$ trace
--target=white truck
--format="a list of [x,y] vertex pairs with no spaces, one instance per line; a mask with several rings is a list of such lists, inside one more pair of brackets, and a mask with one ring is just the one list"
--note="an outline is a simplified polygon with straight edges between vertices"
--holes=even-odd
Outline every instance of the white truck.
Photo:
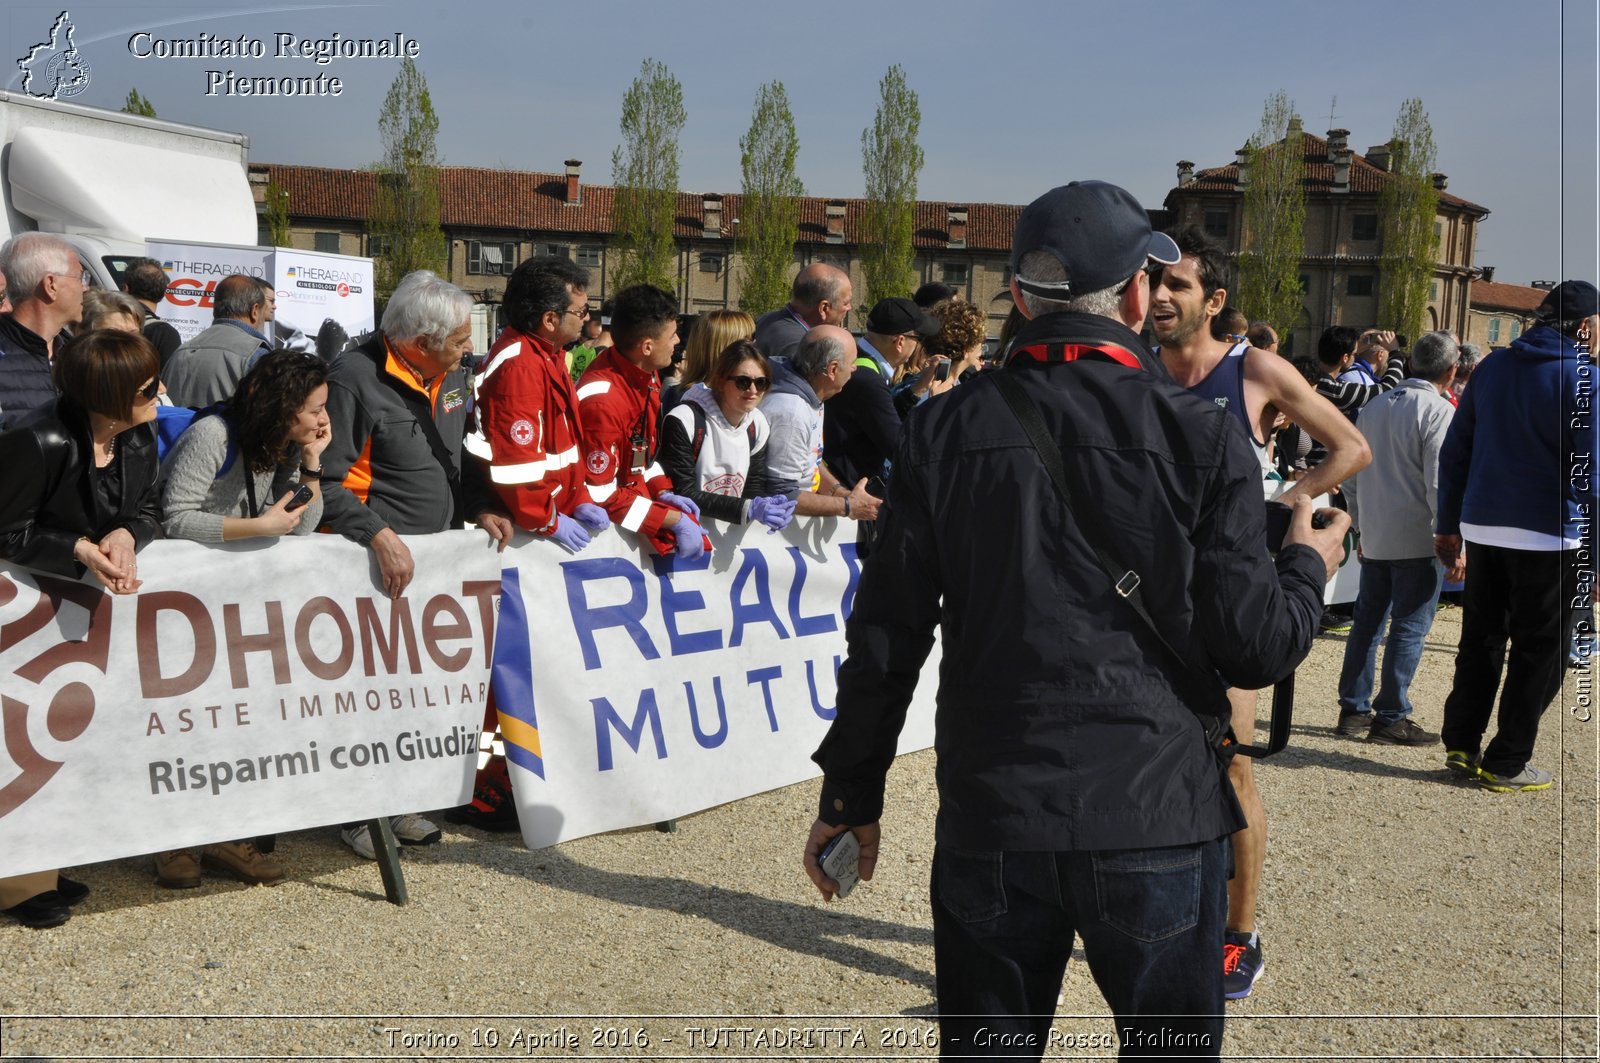
[[0,199],[0,241],[20,232],[36,230],[58,234],[76,248],[96,284],[115,290],[127,261],[147,254],[147,242],[255,245],[259,223],[248,179],[248,136],[28,96],[0,89]]

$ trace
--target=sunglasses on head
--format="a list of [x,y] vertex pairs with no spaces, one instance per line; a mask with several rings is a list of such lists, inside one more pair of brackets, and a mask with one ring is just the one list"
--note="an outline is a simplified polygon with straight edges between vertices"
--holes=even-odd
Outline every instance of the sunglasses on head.
[[727,378],[741,392],[753,388],[759,393],[765,393],[770,388],[770,379],[766,377],[754,377],[743,375]]

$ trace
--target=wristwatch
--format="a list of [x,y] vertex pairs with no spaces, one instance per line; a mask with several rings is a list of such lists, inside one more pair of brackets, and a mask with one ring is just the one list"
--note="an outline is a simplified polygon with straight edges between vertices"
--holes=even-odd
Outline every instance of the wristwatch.
[[299,470],[301,482],[312,481],[316,481],[320,482],[322,478],[322,468],[312,469],[302,465]]

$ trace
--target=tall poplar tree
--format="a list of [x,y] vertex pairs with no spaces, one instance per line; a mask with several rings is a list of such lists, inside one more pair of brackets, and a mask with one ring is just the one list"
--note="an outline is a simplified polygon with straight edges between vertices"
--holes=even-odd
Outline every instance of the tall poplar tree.
[[886,297],[910,295],[916,285],[913,244],[918,178],[925,157],[917,141],[920,124],[920,107],[917,94],[908,86],[903,68],[897,64],[890,67],[880,83],[880,101],[872,127],[863,130],[862,141],[866,201],[862,219],[861,246],[866,293],[863,305],[869,306]]
[[1411,98],[1401,105],[1389,146],[1390,156],[1389,174],[1379,198],[1381,290],[1378,324],[1414,339],[1426,330],[1429,291],[1438,257],[1437,241],[1434,232],[1439,198],[1432,181],[1436,152],[1429,118],[1419,98]]
[[379,131],[385,155],[377,167],[374,200],[369,226],[381,249],[375,263],[377,296],[385,301],[405,275],[419,269],[430,269],[442,275],[447,271],[447,249],[441,223],[437,137],[439,121],[432,104],[425,78],[411,58],[406,58],[388,92],[379,114]]
[[1304,250],[1305,192],[1304,137],[1300,121],[1286,92],[1278,91],[1267,98],[1259,128],[1247,145],[1249,181],[1243,197],[1243,237],[1240,258],[1238,306],[1250,319],[1267,321],[1278,336],[1286,336],[1304,308],[1298,279]]
[[142,95],[136,87],[130,89],[122,109],[123,113],[148,117],[157,117],[156,110],[150,100]]
[[289,193],[285,188],[273,181],[269,181],[264,190],[264,218],[267,230],[269,246],[280,247],[288,247],[290,242]]
[[798,148],[797,132],[783,83],[776,80],[759,88],[749,129],[740,142],[742,169],[739,244],[741,256],[740,309],[756,315],[783,306],[790,294],[789,268],[794,259],[794,247],[798,234],[799,202],[804,187],[795,173]]
[[644,282],[668,290],[674,290],[674,233],[678,187],[679,138],[686,121],[681,84],[662,62],[647,58],[623,99],[620,127],[622,140],[611,156],[615,191],[613,220],[620,260],[615,282],[617,289]]

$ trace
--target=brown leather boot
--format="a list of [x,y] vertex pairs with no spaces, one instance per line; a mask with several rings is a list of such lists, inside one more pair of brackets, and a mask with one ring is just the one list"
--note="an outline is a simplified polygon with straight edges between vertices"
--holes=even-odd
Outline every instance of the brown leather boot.
[[159,885],[171,889],[186,889],[200,886],[202,879],[201,867],[192,854],[185,850],[174,850],[159,853],[154,855],[154,863]]
[[252,840],[242,840],[206,846],[201,860],[207,867],[228,872],[241,881],[250,884],[276,885],[286,877],[282,867],[269,857],[259,851]]

